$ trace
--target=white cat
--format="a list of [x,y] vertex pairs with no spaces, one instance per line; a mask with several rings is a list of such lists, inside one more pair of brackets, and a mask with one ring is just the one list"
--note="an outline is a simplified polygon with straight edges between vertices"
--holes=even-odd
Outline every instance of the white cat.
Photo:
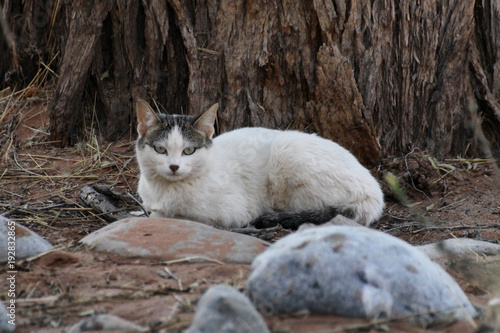
[[136,153],[141,172],[138,191],[145,208],[155,216],[184,218],[222,227],[231,228],[252,225],[259,227],[280,223],[295,229],[299,224],[308,222],[317,224],[326,222],[339,213],[349,216],[358,222],[367,226],[381,216],[384,205],[383,196],[380,186],[367,169],[362,166],[352,154],[334,142],[309,134],[293,131],[283,131],[260,128],[244,128],[228,132],[212,139],[218,103],[213,106],[199,117],[189,116],[156,114],[146,101],[139,100],[137,104],[138,130]]

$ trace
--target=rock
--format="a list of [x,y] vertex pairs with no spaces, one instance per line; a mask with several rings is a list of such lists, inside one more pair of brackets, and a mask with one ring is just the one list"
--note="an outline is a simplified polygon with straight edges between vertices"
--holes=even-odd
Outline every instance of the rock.
[[425,245],[415,247],[433,259],[438,259],[455,256],[474,255],[495,255],[500,253],[500,245],[498,244],[466,238],[453,238]]
[[488,303],[486,309],[486,317],[488,325],[492,328],[498,330],[500,330],[500,298],[492,298]]
[[317,313],[330,313],[349,317],[370,318],[386,317],[391,318],[404,317],[415,323],[424,324],[446,323],[451,319],[462,319],[477,315],[476,311],[456,282],[438,265],[430,260],[426,255],[409,244],[393,236],[368,228],[341,226],[329,226],[309,229],[289,235],[278,241],[254,260],[247,284],[248,295],[259,311],[275,313],[292,313],[302,311],[309,311]]
[[363,227],[365,226],[361,225],[355,221],[346,217],[342,215],[338,215],[331,220],[325,223],[320,225],[316,225],[311,223],[302,224],[298,229],[298,231],[299,231],[311,228],[322,227],[330,226],[335,225],[351,226],[358,227]]
[[141,326],[134,323],[113,315],[105,314],[97,315],[84,319],[72,326],[66,333],[76,333],[90,331],[119,330],[123,332],[148,332],[149,330],[147,327]]
[[269,331],[263,319],[246,296],[229,286],[225,285],[216,285],[207,290],[199,301],[192,324],[186,333],[255,333],[253,332],[265,333]]
[[[11,320],[13,319],[9,317],[9,312],[5,305],[1,302],[0,303],[0,332],[14,332],[16,328],[17,327],[11,323],[14,323],[16,322]],[[10,324],[9,322],[10,320],[11,322]]]
[[25,227],[17,223],[2,216],[0,216],[0,262],[7,262],[9,253],[8,248],[11,245],[8,243],[15,239],[15,260],[18,260],[34,256],[52,248],[52,245],[32,231]]
[[204,224],[186,220],[155,218],[140,218],[132,217],[115,222],[83,238],[80,242],[98,251],[116,254],[127,257],[144,257],[158,258],[165,260],[182,259],[197,256],[228,262],[250,264],[254,258],[268,247],[269,243],[253,237],[217,229]]

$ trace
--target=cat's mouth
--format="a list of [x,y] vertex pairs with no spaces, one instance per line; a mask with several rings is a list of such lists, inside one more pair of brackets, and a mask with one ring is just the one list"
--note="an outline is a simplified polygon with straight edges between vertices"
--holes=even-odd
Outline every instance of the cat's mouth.
[[174,171],[170,171],[165,172],[162,173],[162,176],[166,179],[170,181],[178,181],[184,179],[186,175],[184,172]]

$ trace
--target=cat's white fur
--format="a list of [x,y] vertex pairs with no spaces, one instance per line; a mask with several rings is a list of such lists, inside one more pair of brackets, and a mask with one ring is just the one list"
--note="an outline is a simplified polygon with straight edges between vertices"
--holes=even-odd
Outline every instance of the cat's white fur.
[[[168,155],[156,153],[151,146],[146,145],[136,151],[141,173],[138,191],[146,208],[158,216],[179,217],[225,227],[242,227],[263,214],[281,211],[296,212],[330,207],[349,208],[355,212],[354,219],[365,226],[380,218],[384,206],[383,195],[378,183],[366,168],[362,166],[352,154],[338,144],[315,135],[294,131],[283,131],[260,128],[244,128],[225,133],[215,138],[211,147],[199,149],[192,155],[182,155],[183,149],[190,146],[178,128],[174,128],[162,143],[168,151]],[[205,131],[208,124],[212,127],[207,133],[212,136],[216,106],[204,120]],[[146,120],[142,114],[142,125],[149,126],[146,121],[153,121],[151,117]],[[173,164],[180,167],[175,173],[168,167]],[[143,128],[141,135],[141,118],[139,124],[139,136],[146,133]],[[143,105],[138,105],[138,113],[148,110],[139,110]]]

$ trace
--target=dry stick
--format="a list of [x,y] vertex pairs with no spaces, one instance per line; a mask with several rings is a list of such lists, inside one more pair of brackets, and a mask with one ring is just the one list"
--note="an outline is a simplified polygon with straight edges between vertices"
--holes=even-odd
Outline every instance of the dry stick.
[[28,118],[24,119],[23,117],[24,122],[26,122],[26,123],[33,118],[34,118],[41,114],[46,112],[46,110],[45,109],[41,109],[40,111],[32,115]]
[[[7,178],[25,178],[29,179],[36,178],[42,178],[50,180],[53,179],[97,179],[100,177],[96,175],[94,176],[89,175],[89,176],[68,175],[57,175],[51,176],[47,175],[47,176],[34,173],[34,175],[23,175],[11,176],[7,176]],[[31,172],[30,172],[28,173],[33,173]]]
[[1,190],[9,194],[16,196],[20,198],[24,198],[24,196],[18,194],[4,189]]
[[225,265],[224,263],[218,260],[209,258],[208,257],[198,256],[192,256],[194,257],[189,257],[185,258],[166,261],[161,262],[161,264],[166,264],[168,265],[173,264],[186,262],[190,262],[194,260],[199,260],[213,262],[217,263],[221,265]]
[[448,205],[442,207],[437,210],[439,211],[443,210],[445,209],[456,205],[461,203],[467,199],[468,198],[464,198],[460,200],[452,203]]
[[64,204],[59,204],[43,207],[34,207],[29,209],[35,211],[52,210],[56,210],[75,211],[90,211],[94,210],[92,208],[80,207],[63,207],[67,205],[66,203],[62,203]]
[[[24,297],[27,299],[31,298],[31,297],[38,288],[38,286],[40,282],[40,279],[39,282],[38,280],[34,286],[32,286],[32,282],[26,289],[26,294],[28,294]],[[31,286],[31,290],[30,288]]]
[[449,174],[455,170],[451,170],[449,171],[448,171],[442,176],[436,180],[431,183],[431,184],[435,184],[437,183]]
[[413,231],[411,231],[412,234],[416,234],[424,231],[435,230],[456,230],[477,229],[485,229],[496,228],[500,228],[500,224],[492,224],[490,225],[486,225],[466,226],[458,226],[442,227],[432,226],[423,228]]
[[[94,210],[92,209],[88,212],[95,218],[96,218],[102,222],[104,222],[109,223],[101,216],[100,215],[102,214],[96,214],[92,211]],[[59,195],[60,199],[61,197],[62,199],[72,203],[79,207],[83,208],[85,208],[73,200],[68,198],[61,195]],[[91,184],[93,183],[89,183],[84,186],[86,186]]]
[[34,187],[39,186],[40,182],[45,181],[42,179],[37,179],[39,180],[31,181],[30,180],[29,184],[25,184],[25,188],[26,190],[30,190]]
[[149,213],[147,211],[143,206],[141,202],[135,198],[132,194],[128,192],[127,195],[133,199],[140,207],[144,213],[146,217],[149,217]]
[[6,173],[7,173],[8,169],[9,168],[5,168],[3,172],[0,176],[0,181]]
[[[177,330],[185,327],[190,325],[192,323],[192,319],[179,319],[179,321],[174,321],[176,322],[171,323],[168,321],[164,324],[163,324],[157,328],[159,329],[163,329],[169,331],[177,331]],[[179,302],[175,304],[180,304]]]
[[[28,154],[29,158],[41,169],[40,165],[37,162],[30,154]],[[47,178],[48,176],[46,172],[42,170],[43,173]],[[50,179],[53,185],[54,184],[55,184],[54,180]],[[17,164],[17,161],[16,162]]]
[[33,223],[38,224],[51,229],[53,230],[57,230],[59,229],[51,226],[47,223],[34,218],[30,218],[28,219],[15,219],[18,221],[24,221],[26,223],[30,222]]
[[53,140],[55,141],[51,141],[37,142],[31,143],[31,146],[40,145],[50,144],[57,143],[61,142],[61,140]]
[[[75,160],[73,159],[63,158],[59,157],[43,155],[31,154],[32,157],[36,157],[46,159],[50,159],[66,161],[71,162]],[[21,154],[20,152],[19,156],[26,156],[30,155],[30,154]]]
[[16,302],[29,306],[29,303],[32,303],[33,305],[42,304],[46,305],[48,303],[54,303],[58,300],[61,295],[52,295],[50,296],[46,296],[38,298],[18,298],[17,297]]
[[123,171],[125,168],[126,167],[121,167],[123,168],[119,169],[119,174],[117,178],[122,177],[122,178],[126,184],[129,190],[133,190],[132,189],[130,184],[124,175]]
[[178,277],[173,274],[167,266],[165,266],[164,269],[166,273],[170,275],[173,279],[177,281],[179,289],[179,291],[184,291],[184,289],[181,281]]
[[[51,73],[56,77],[59,78],[59,75],[55,72],[42,61],[40,62],[43,67],[45,67],[46,70]],[[47,75],[46,74],[44,78],[46,78]],[[50,66],[50,63],[49,64]]]
[[15,210],[21,213],[23,213],[27,215],[36,215],[39,217],[45,218],[49,218],[52,216],[41,213],[36,213],[30,210],[29,209],[28,207],[16,208],[14,207]]
[[[39,167],[41,168],[36,167],[38,168],[24,168],[23,170],[15,169],[9,169],[11,170],[6,169],[5,171],[7,171],[7,170],[12,172],[19,171],[40,171],[51,170],[55,170],[52,168],[45,168]],[[17,175],[11,174],[8,176],[19,176]],[[1,180],[1,175],[0,178]]]
[[42,130],[31,127],[24,124],[22,124],[22,126],[33,131],[38,133],[42,133],[44,135],[49,135],[50,133],[42,131]]

